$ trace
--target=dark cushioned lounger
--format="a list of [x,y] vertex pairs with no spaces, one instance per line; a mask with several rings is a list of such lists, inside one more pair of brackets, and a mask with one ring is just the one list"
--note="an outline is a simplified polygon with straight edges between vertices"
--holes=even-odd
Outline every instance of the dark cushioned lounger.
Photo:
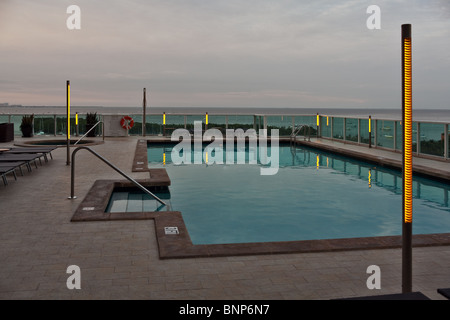
[[37,169],[37,167],[36,160],[39,159],[40,161],[40,157],[43,155],[37,154],[11,154],[3,153],[1,154],[0,155],[0,162],[10,162],[21,161],[34,162]]
[[55,149],[57,148],[55,147],[31,147],[29,148],[13,148],[8,151],[7,151],[2,154],[42,154],[46,162],[47,161],[48,161],[47,155],[48,153],[53,160],[53,158],[51,152]]
[[7,167],[2,166],[1,168],[0,166],[0,174],[3,180],[4,185],[7,185],[8,183],[6,176],[7,174],[12,173],[14,176],[15,180],[17,180],[17,177],[15,173],[15,170],[17,166],[13,166]]
[[0,168],[4,168],[13,166],[18,169],[19,169],[22,176],[23,176],[22,166],[26,166],[29,172],[31,172],[31,166],[29,162],[25,161],[16,161],[12,162],[0,162]]
[[450,299],[450,288],[439,288],[441,289],[437,289],[438,294],[439,293],[448,299]]

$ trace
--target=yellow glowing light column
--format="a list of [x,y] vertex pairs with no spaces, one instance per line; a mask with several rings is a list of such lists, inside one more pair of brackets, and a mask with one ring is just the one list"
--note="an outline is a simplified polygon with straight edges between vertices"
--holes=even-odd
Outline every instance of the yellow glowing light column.
[[372,135],[371,128],[371,116],[369,116],[368,125],[369,131],[368,129],[369,133],[369,148],[371,148]]
[[205,117],[205,130],[207,130],[208,126],[208,112],[206,112]]
[[67,139],[70,140],[70,81],[67,81]]
[[319,134],[320,121],[320,117],[318,113],[317,114],[316,118],[317,132],[317,137],[318,139],[320,135]]
[[78,112],[76,112],[75,119],[76,132],[76,136],[80,135],[79,134],[78,125]]
[[166,118],[165,111],[163,114],[163,134],[165,137],[165,132]]
[[412,292],[412,87],[412,71],[411,38],[411,24],[404,24],[402,28],[402,99],[403,97],[402,106],[403,138],[403,202],[402,255],[402,291],[405,293]]
[[67,114],[67,156],[66,165],[70,165],[70,82],[71,81],[67,80],[66,85],[66,94]]

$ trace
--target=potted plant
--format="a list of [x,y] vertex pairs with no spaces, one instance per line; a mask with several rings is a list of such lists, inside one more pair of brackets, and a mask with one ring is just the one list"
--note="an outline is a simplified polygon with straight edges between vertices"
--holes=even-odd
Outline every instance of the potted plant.
[[[98,121],[97,114],[96,112],[94,113],[87,113],[86,118],[86,132],[87,132],[94,127],[97,123]],[[96,129],[94,129],[88,133],[87,136],[90,137],[95,137],[96,135]]]
[[20,127],[23,137],[33,137],[33,130],[34,118],[34,114],[30,115],[25,115],[22,117],[22,121]]

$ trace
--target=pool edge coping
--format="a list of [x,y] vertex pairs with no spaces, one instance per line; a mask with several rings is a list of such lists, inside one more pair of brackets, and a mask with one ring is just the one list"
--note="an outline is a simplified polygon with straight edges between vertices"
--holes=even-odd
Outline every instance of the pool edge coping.
[[[115,186],[132,186],[129,181],[105,180],[96,180],[84,199],[75,212],[71,220],[72,222],[89,221],[134,220],[145,220],[150,219],[154,220],[160,259],[233,256],[253,255],[302,253],[384,249],[401,248],[402,244],[401,235],[391,236],[327,239],[291,241],[246,243],[212,244],[193,244],[191,240],[181,212],[177,211],[144,212],[130,213],[104,213],[107,204]],[[170,186],[170,180],[165,169],[154,169],[140,166],[147,163],[147,142],[152,140],[139,139],[137,145],[132,167],[132,172],[149,172],[150,176],[158,170],[160,175],[164,171],[163,180],[167,177]],[[438,233],[436,234],[419,234],[413,235],[413,247],[440,246],[450,245],[450,233]],[[164,227],[178,227],[179,233],[166,235]],[[150,186],[157,181],[162,182],[158,179],[154,180],[150,179],[137,180],[144,185]],[[80,212],[80,208],[93,206],[99,210]],[[171,141],[157,141],[162,144]],[[340,153],[353,158],[350,154]],[[362,157],[362,153],[358,153],[357,157]],[[376,157],[376,161],[381,161],[380,157]],[[318,144],[307,144],[313,147]]]
[[[384,249],[401,248],[402,240],[400,235],[392,236],[327,239],[291,241],[246,243],[210,244],[193,244],[180,211],[140,212],[128,213],[124,212],[110,213],[104,212],[115,186],[127,187],[132,185],[129,181],[105,180],[96,180],[90,190],[73,215],[71,222],[91,222],[133,220],[154,220],[156,236],[160,259],[237,256],[250,255],[283,254],[325,252]],[[450,233],[439,233],[437,234],[419,234],[413,235],[413,247],[441,246],[450,245]],[[179,234],[165,234],[165,227],[178,227]],[[146,181],[141,180],[144,185]],[[83,208],[90,208],[84,211]]]
[[[90,222],[130,220],[154,220],[160,259],[237,256],[248,255],[283,254],[344,251],[402,248],[402,236],[388,236],[330,239],[242,243],[212,244],[193,244],[190,237],[181,212],[177,211],[137,212],[128,213],[124,212],[106,213],[105,209],[115,186],[127,187],[132,185],[129,181],[105,180],[96,180],[90,190],[73,215],[71,222]],[[413,235],[413,247],[441,246],[450,245],[450,233],[438,233],[436,234],[419,234]],[[178,227],[179,234],[165,234],[165,227]],[[83,208],[95,208],[92,210],[83,210]],[[140,181],[145,184],[145,181]]]

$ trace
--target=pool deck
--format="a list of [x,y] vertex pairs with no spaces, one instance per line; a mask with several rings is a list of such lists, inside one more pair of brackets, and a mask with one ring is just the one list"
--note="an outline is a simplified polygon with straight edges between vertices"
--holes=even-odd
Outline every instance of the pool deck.
[[[401,249],[353,250],[349,251],[202,257],[178,259],[160,259],[154,219],[70,222],[74,214],[96,180],[124,180],[121,176],[88,152],[81,150],[77,153],[75,191],[76,199],[70,201],[70,166],[66,166],[66,148],[60,148],[52,152],[53,159],[29,173],[25,171],[16,181],[8,175],[9,186],[0,185],[0,299],[227,299],[271,299],[275,300],[314,299],[332,299],[397,293],[401,292]],[[450,245],[415,247],[413,251],[413,291],[420,291],[431,299],[446,300],[435,290],[450,287]],[[90,147],[135,179],[147,179],[151,173],[133,170],[136,147],[142,137],[106,138],[105,143]],[[401,154],[379,149],[322,140],[311,139],[312,146],[321,145],[335,150],[341,149],[383,159],[392,165],[401,161]],[[449,163],[414,157],[414,165],[433,169],[436,174],[450,175]],[[66,272],[69,265],[79,265],[81,272],[81,290],[69,290],[65,284],[69,276]],[[378,265],[381,270],[381,289],[368,290],[366,283],[369,276],[366,271],[370,265]],[[0,143],[0,148],[12,146],[12,143]],[[16,144],[24,139],[16,137]]]

